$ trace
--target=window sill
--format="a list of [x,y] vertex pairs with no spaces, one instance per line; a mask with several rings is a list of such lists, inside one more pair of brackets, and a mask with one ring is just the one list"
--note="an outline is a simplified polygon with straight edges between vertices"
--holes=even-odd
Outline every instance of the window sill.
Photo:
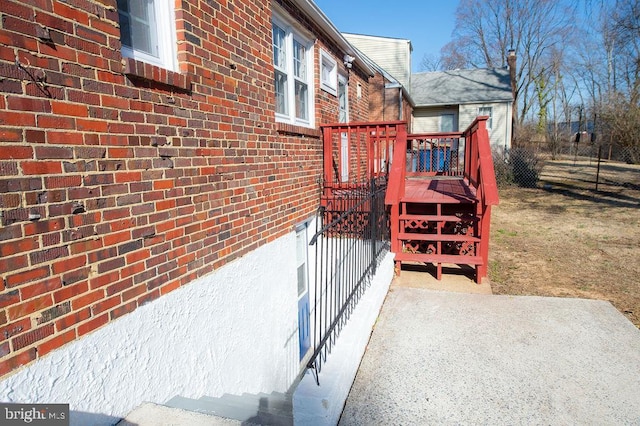
[[337,88],[335,88],[323,82],[321,84],[321,89],[326,92],[330,94],[330,95],[337,96]]
[[124,58],[124,69],[123,71],[125,75],[131,76],[175,87],[187,91],[191,91],[191,77],[187,75],[175,72],[131,58]]
[[317,138],[321,138],[322,134],[321,129],[302,127],[304,126],[298,126],[285,123],[276,123],[276,130],[281,134],[299,135]]

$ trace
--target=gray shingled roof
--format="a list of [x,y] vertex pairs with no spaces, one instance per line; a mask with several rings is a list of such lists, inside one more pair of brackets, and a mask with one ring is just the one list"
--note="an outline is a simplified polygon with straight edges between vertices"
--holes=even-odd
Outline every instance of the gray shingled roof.
[[511,91],[509,70],[500,68],[490,69],[450,70],[451,71],[418,73],[411,76],[411,95],[417,107],[427,106],[461,104],[485,102],[504,102],[513,100]]

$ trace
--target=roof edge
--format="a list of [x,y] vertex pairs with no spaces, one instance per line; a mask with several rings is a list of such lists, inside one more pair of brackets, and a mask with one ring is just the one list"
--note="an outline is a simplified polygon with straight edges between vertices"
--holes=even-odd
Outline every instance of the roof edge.
[[354,57],[358,66],[370,76],[374,76],[374,72],[364,60],[360,56],[356,49],[351,45],[337,28],[324,13],[315,3],[313,0],[292,0],[292,2],[311,18],[312,21],[319,25],[322,30],[347,54]]
[[496,99],[481,101],[483,100],[471,101],[462,102],[450,103],[452,102],[444,103],[439,103],[417,104],[415,106],[415,108],[439,107],[450,105],[469,105],[480,104],[503,103],[512,103],[514,99],[508,99]]

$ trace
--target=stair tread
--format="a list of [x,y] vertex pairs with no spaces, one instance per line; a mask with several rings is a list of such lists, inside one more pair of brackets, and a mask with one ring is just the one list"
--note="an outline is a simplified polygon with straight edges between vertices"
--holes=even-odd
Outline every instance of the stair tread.
[[477,221],[480,219],[476,217],[460,217],[453,215],[433,215],[411,214],[400,214],[399,217],[402,220],[412,220],[435,221],[457,222],[462,221]]
[[462,234],[437,234],[415,233],[408,233],[404,232],[398,234],[398,239],[404,241],[408,240],[417,241],[415,240],[424,241],[455,241],[476,242],[480,242],[480,238],[478,237]]
[[432,262],[457,264],[472,265],[479,265],[483,264],[481,256],[469,255],[443,255],[419,253],[410,253],[405,252],[401,253],[397,253],[395,256],[395,261],[414,261],[428,263]]
[[457,198],[450,197],[436,200],[437,201],[417,197],[405,196],[400,199],[400,202],[406,203],[423,204],[476,204],[479,200],[465,196],[461,196]]
[[283,394],[252,394],[244,393],[241,395],[225,394],[218,398],[203,396],[199,400],[206,401],[223,401],[229,405],[242,407],[243,406],[250,406],[254,407],[261,412],[267,412],[278,415],[290,415],[293,409],[292,401]]
[[137,407],[126,415],[126,417],[118,422],[116,426],[146,426],[169,425],[211,426],[249,425],[249,422],[241,422],[237,420],[220,417],[209,414],[202,413],[146,402]]
[[248,421],[258,416],[258,407],[253,408],[243,407],[237,407],[226,404],[217,400],[208,400],[194,399],[176,396],[163,405],[176,408],[207,414],[211,414],[216,416],[244,421]]

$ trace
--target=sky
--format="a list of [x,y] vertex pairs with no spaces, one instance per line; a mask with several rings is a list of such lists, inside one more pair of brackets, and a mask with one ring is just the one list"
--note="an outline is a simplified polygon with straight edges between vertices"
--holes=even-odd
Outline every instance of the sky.
[[419,65],[426,53],[438,57],[441,48],[450,41],[455,22],[455,12],[459,0],[314,0],[317,5],[341,32],[380,36],[407,39],[411,40],[413,49],[412,56],[412,72],[420,72]]

